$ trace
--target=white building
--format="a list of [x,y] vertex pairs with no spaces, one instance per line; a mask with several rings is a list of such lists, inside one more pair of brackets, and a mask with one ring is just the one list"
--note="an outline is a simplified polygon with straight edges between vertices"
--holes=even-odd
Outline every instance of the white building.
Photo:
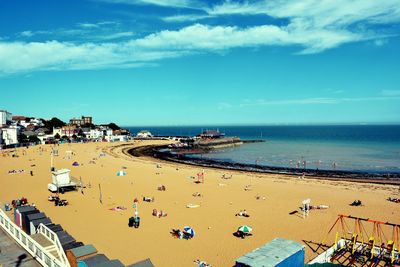
[[2,128],[2,137],[3,141],[6,146],[10,145],[14,145],[19,143],[18,140],[18,128],[16,127],[9,127],[7,128]]
[[111,136],[106,136],[105,139],[107,142],[124,142],[128,141],[128,136],[126,135],[113,135]]
[[37,136],[38,138],[41,142],[41,144],[46,144],[46,142],[50,140],[54,140],[54,136],[51,134],[38,134]]
[[87,137],[87,138],[92,139],[103,139],[107,138],[109,139],[113,134],[113,132],[111,128],[101,126],[94,129],[91,129],[89,134]]
[[6,125],[9,125],[11,123],[12,119],[12,115],[11,113],[6,111],[7,110],[0,110],[0,127],[2,127]]
[[89,135],[87,135],[87,138],[90,139],[100,139],[104,136],[103,135],[102,136],[103,132],[96,128],[97,129],[90,129]]
[[140,131],[138,134],[137,132],[137,137],[140,138],[149,138],[153,137],[152,133],[151,132],[146,130],[144,130]]
[[53,136],[56,136],[58,134],[61,138],[62,136],[62,128],[54,128],[53,126]]
[[19,124],[24,127],[26,128],[27,126],[32,124],[33,125],[39,127],[40,127],[44,126],[43,122],[41,120],[34,118],[30,119],[29,121],[25,120],[19,120]]

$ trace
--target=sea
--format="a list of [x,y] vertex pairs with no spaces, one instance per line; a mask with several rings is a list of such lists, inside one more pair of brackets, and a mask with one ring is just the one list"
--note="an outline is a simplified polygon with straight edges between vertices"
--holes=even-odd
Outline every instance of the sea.
[[206,154],[192,155],[192,157],[199,157],[223,162],[253,164],[266,166],[302,168],[326,170],[339,170],[380,173],[400,173],[400,125],[312,125],[308,126],[303,125],[299,126],[189,126],[157,127],[127,127],[133,135],[142,130],[149,130],[153,135],[162,136],[194,136],[205,130],[218,130],[228,136],[237,136],[244,140],[263,140],[266,142],[248,143],[234,147],[214,151]]

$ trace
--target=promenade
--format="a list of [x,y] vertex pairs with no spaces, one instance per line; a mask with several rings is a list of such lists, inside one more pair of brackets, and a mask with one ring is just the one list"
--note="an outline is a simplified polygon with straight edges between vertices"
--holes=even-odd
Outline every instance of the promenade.
[[22,248],[0,228],[0,267],[11,267],[11,266],[15,267],[19,266],[24,267],[35,267],[42,266],[38,262]]

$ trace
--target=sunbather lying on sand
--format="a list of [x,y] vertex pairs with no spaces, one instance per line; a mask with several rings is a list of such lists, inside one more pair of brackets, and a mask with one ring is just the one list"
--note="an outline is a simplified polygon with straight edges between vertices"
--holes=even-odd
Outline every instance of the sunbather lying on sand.
[[149,198],[151,197],[147,197],[143,196],[143,201],[148,202],[154,202],[154,197]]
[[232,177],[232,173],[231,175],[223,174],[221,178],[224,179],[231,179]]
[[182,239],[183,237],[183,232],[179,229],[172,229],[170,233],[176,238]]
[[355,200],[349,205],[354,206],[361,206],[362,204],[363,203],[359,200]]
[[52,201],[59,200],[59,196],[57,195],[50,195],[48,198],[49,201]]
[[246,210],[240,210],[240,212],[236,214],[235,215],[235,216],[244,217],[250,217],[250,214],[249,216]]
[[196,192],[192,194],[192,196],[196,197],[200,197],[203,195],[201,193],[197,192]]
[[116,211],[120,211],[128,209],[122,206],[118,206],[113,208],[112,208],[109,210]]
[[255,195],[257,196],[255,198],[258,200],[264,200],[267,198],[264,196]]
[[211,267],[211,265],[204,261],[202,261],[198,259],[194,260],[194,263],[198,265],[200,267]]

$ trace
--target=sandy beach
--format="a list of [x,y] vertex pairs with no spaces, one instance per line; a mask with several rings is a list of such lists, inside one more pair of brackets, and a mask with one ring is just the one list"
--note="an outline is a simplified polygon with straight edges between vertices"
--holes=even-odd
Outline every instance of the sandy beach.
[[[162,162],[159,169],[154,159],[132,157],[125,154],[121,150],[134,146],[166,143],[163,141],[134,141],[130,143],[107,143],[63,144],[58,146],[59,156],[53,158],[56,169],[66,168],[71,169],[71,175],[77,179],[81,178],[87,187],[82,191],[68,192],[61,196],[71,203],[65,207],[57,207],[46,199],[50,194],[46,185],[51,182],[50,167],[50,145],[16,149],[18,157],[0,155],[0,204],[9,203],[15,198],[26,197],[55,222],[60,224],[77,240],[94,246],[110,258],[118,258],[126,265],[149,257],[156,266],[195,266],[192,260],[199,259],[209,262],[214,266],[232,266],[236,258],[278,237],[288,238],[304,244],[302,240],[322,241],[328,229],[336,219],[338,213],[400,224],[400,205],[386,200],[389,196],[399,196],[398,186],[363,183],[340,182],[267,174],[255,174],[205,168],[205,183],[196,184],[193,178],[202,168]],[[300,213],[289,215],[293,210],[299,210],[302,200],[310,197],[312,205],[329,205],[328,209],[311,211],[309,216],[304,220]],[[196,236],[191,240],[176,239],[170,234],[171,228],[182,228],[187,224],[196,230]],[[128,218],[133,215],[133,198],[138,198],[141,223],[138,229],[128,228]],[[233,233],[242,224],[253,226],[253,236],[243,239],[234,237]],[[168,215],[159,219],[151,215],[153,209],[166,211]],[[355,199],[361,199],[364,206],[356,207],[348,205]],[[248,210],[249,218],[234,216],[242,209]],[[306,260],[317,256],[306,246]],[[150,203],[141,201],[143,196],[154,197],[155,201]],[[109,210],[117,206],[124,206],[128,210],[118,211]],[[71,158],[65,157],[65,151],[73,151],[75,155]],[[123,168],[127,173],[126,177],[115,175]],[[99,183],[102,189],[103,203],[99,202]],[[165,185],[167,191],[157,191],[158,185]],[[25,170],[21,173],[9,174],[9,170]],[[197,204],[198,208],[186,208],[188,203]],[[232,179],[221,179],[223,174],[232,175]],[[74,161],[80,162],[80,167],[71,166]],[[193,197],[194,192],[200,192],[202,197]],[[245,186],[251,184],[251,190],[244,190]],[[105,153],[105,157],[99,157],[101,153]]]

